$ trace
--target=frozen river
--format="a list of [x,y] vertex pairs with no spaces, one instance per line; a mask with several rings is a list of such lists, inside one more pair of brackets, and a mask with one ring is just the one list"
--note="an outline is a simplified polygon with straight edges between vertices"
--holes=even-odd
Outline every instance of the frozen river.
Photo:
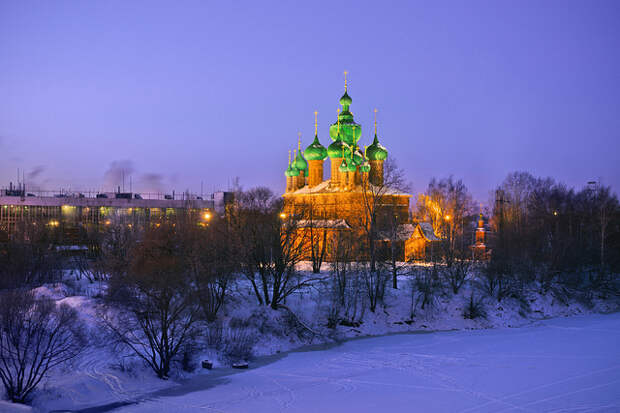
[[214,380],[213,386],[204,390],[181,392],[165,397],[159,397],[120,409],[124,412],[269,412],[463,412],[620,412],[620,313],[608,315],[592,315],[544,321],[525,328],[394,335],[383,337],[355,340],[327,350],[293,353],[272,364]]

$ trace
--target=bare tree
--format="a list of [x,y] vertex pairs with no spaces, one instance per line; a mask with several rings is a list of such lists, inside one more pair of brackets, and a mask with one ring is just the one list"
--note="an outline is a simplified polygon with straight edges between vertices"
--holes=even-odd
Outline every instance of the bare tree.
[[16,288],[26,286],[39,285],[43,283],[58,281],[62,275],[62,256],[56,247],[59,239],[59,228],[47,224],[47,222],[39,221],[34,223],[22,221],[18,224],[16,229],[7,240],[7,242],[0,243],[0,288]]
[[187,267],[196,290],[196,295],[204,317],[209,322],[215,321],[219,310],[224,304],[232,277],[238,266],[234,242],[226,221],[214,216],[208,225],[196,226],[190,220],[181,228],[183,254],[187,263]]
[[436,232],[442,236],[441,251],[446,264],[450,268],[456,259],[465,259],[470,242],[469,235],[467,229],[471,224],[473,216],[472,212],[473,206],[472,198],[467,188],[461,180],[456,180],[452,176],[439,180],[432,178],[425,193],[420,196],[417,202],[417,212],[418,219],[431,222]]
[[133,247],[131,253],[132,259],[124,279],[125,289],[116,289],[108,299],[121,311],[105,311],[100,318],[116,340],[130,349],[148,365],[161,378],[167,378],[170,371],[172,361],[188,341],[192,339],[196,331],[195,326],[198,319],[199,308],[196,303],[192,280],[188,273],[181,239],[171,224],[163,224],[162,227],[148,229],[143,239]]
[[306,229],[299,227],[298,217],[292,216],[282,217],[282,201],[274,197],[272,192],[266,188],[257,188],[241,194],[237,197],[238,202],[229,211],[229,219],[237,234],[235,238],[239,246],[241,264],[244,274],[251,284],[258,301],[262,305],[269,305],[275,310],[292,293],[314,281],[319,278],[304,278],[296,270],[296,266],[307,254]]
[[363,280],[366,294],[367,295],[369,308],[371,312],[375,312],[378,304],[383,303],[385,295],[385,290],[389,280],[389,275],[384,267],[383,263],[378,263],[374,271],[365,265],[365,263],[360,263],[357,267],[357,271],[361,276]]
[[[380,231],[385,228],[387,219],[394,215],[394,195],[405,193],[409,190],[409,186],[405,180],[403,171],[397,165],[394,160],[389,159],[384,162],[383,181],[372,184],[368,178],[368,174],[364,174],[361,182],[362,188],[362,213],[360,219],[360,226],[366,239],[366,246],[370,265],[369,270],[376,271],[377,255],[377,243]],[[400,218],[408,219],[408,216]],[[405,210],[404,214],[409,214]]]
[[319,216],[314,205],[309,205],[304,213],[305,217],[304,221],[308,224],[305,226],[309,242],[310,258],[312,263],[313,273],[318,274],[320,271],[321,267],[326,255],[327,247],[327,230],[324,228],[317,228],[317,216]]
[[76,357],[85,348],[86,340],[76,312],[66,304],[58,305],[48,299],[36,299],[32,293],[17,290],[0,293],[0,378],[10,401],[22,403],[26,402],[33,391],[52,368]]

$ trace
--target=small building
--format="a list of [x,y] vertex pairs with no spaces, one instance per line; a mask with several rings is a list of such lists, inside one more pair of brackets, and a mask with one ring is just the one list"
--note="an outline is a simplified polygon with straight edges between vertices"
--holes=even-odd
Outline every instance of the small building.
[[472,258],[479,260],[484,260],[489,258],[490,250],[488,250],[486,243],[486,231],[483,217],[482,213],[479,214],[478,225],[475,234],[475,243],[471,246],[472,250]]
[[405,256],[407,261],[424,260],[427,258],[427,247],[432,243],[440,241],[440,239],[435,233],[431,223],[427,222],[421,222],[416,224],[410,237],[405,240]]

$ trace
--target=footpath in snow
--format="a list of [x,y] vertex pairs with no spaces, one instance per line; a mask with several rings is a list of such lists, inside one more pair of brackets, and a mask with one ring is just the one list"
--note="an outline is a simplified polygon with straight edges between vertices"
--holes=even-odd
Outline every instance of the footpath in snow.
[[[210,388],[181,395],[166,397],[165,392],[155,399],[121,408],[120,412],[191,412],[198,411],[271,413],[275,411],[312,412],[409,412],[413,411],[436,412],[619,412],[620,405],[620,312],[608,315],[590,315],[542,321],[527,327],[443,332],[424,334],[403,334],[355,340],[324,351],[294,352],[277,362],[238,374],[218,378]],[[171,389],[170,394],[179,394],[183,389]]]

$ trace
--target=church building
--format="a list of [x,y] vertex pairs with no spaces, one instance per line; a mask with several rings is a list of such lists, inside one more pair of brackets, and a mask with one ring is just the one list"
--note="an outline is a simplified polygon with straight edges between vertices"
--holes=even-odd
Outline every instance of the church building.
[[[286,191],[283,195],[284,203],[284,216],[295,220],[300,237],[306,236],[310,227],[318,243],[326,243],[326,261],[333,258],[332,244],[339,235],[349,234],[358,248],[367,242],[371,214],[375,216],[375,238],[383,251],[394,241],[399,261],[420,258],[420,244],[427,239],[418,235],[428,232],[412,224],[409,213],[410,194],[400,192],[389,187],[389,177],[384,176],[384,164],[388,156],[388,151],[379,141],[375,108],[374,137],[368,146],[361,147],[362,126],[356,122],[350,108],[353,99],[349,96],[345,71],[345,91],[341,98],[336,121],[328,127],[331,143],[326,147],[320,142],[318,131],[317,112],[315,112],[315,134],[313,142],[302,151],[301,139],[292,157],[289,150],[289,164],[285,172],[286,180]],[[325,164],[328,157],[330,169],[327,177]]]

